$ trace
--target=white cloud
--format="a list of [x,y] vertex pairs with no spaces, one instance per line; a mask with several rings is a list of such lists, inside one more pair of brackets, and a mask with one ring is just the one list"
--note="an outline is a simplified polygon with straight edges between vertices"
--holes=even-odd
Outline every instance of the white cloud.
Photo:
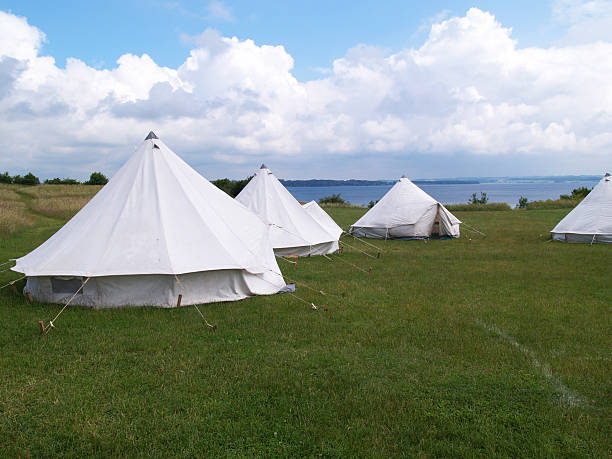
[[232,10],[220,1],[214,0],[208,4],[208,14],[211,19],[215,19],[230,22],[236,21],[231,11]]
[[[509,28],[502,26],[491,14],[472,8],[462,17],[453,17],[434,24],[420,49],[405,49],[393,54],[367,45],[357,45],[335,61],[329,73],[316,80],[301,83],[292,75],[293,59],[282,46],[259,45],[251,40],[223,37],[211,28],[197,36],[183,38],[194,46],[185,62],[176,69],[159,66],[148,56],[122,55],[111,70],[98,70],[77,59],[68,59],[65,70],[57,67],[53,58],[39,53],[45,35],[22,18],[0,12],[0,66],[0,170],[31,169],[42,175],[82,175],[96,168],[112,173],[151,128],[192,164],[218,165],[219,176],[240,176],[261,159],[305,165],[303,173],[308,176],[308,164],[321,164],[336,158],[377,157],[384,162],[417,155],[435,157],[440,154],[492,155],[545,155],[553,162],[563,158],[581,168],[590,161],[598,169],[609,160],[612,149],[612,44],[604,42],[549,48],[518,48]],[[572,10],[567,10],[566,17],[583,17]]]
[[612,1],[608,0],[556,0],[553,5],[553,18],[560,24],[568,28],[566,35],[560,42],[562,44],[578,44],[591,43],[597,41],[612,41]]
[[44,33],[35,27],[29,25],[26,18],[17,16],[0,11],[0,29],[2,38],[0,41],[0,56],[10,57],[21,60],[29,60],[36,57],[41,46],[46,38]]

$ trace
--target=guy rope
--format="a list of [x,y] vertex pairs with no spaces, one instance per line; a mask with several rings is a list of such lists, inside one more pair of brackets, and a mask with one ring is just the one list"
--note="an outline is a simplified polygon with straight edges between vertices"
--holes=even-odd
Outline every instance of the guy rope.
[[0,262],[0,267],[13,262],[15,261],[11,259],[5,262],[1,263]]
[[39,321],[40,327],[41,327],[41,331],[43,335],[47,333],[52,329],[55,328],[54,323],[59,317],[70,303],[83,288],[90,278],[89,277],[84,280],[79,288],[70,298],[63,307],[60,311],[54,318],[52,321],[51,319],[46,327],[43,322],[44,321]]
[[361,242],[371,247],[376,249],[379,252],[383,252],[385,251],[381,248],[375,245],[355,236],[351,233],[346,231],[343,231],[343,233],[348,235]]
[[355,250],[371,258],[377,259],[375,258],[380,258],[380,252],[377,253],[377,256],[374,256],[364,251],[359,249],[356,247],[349,244],[344,241],[339,241],[339,244],[342,244],[354,249]]
[[324,254],[323,257],[324,257],[330,261],[340,260],[341,261],[349,265],[358,270],[367,274],[371,274],[372,272],[372,267],[370,267],[368,271],[365,270],[350,262],[346,260],[345,260],[341,257],[332,258]]
[[2,286],[1,285],[0,290],[6,287],[11,286],[12,286],[17,282],[27,277],[25,275],[21,277],[12,281],[11,281],[5,285]]
[[471,227],[471,226],[464,222],[461,223],[467,228],[467,229],[479,234],[486,237],[487,235],[484,233],[480,231],[475,228]]
[[[217,325],[210,324],[199,309],[196,304],[193,305],[203,320],[205,325],[214,330],[215,332],[217,329]],[[183,286],[183,285],[178,276],[178,275],[175,274],[174,276],[177,283],[182,290]],[[179,300],[176,307],[180,307],[180,302],[182,298],[182,295],[179,295]]]

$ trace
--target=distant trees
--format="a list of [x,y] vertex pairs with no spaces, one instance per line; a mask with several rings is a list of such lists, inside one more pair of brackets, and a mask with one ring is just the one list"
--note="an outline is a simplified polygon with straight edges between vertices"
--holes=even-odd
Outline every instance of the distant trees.
[[528,199],[525,197],[521,196],[518,201],[517,208],[522,209],[527,208],[528,203]]
[[220,189],[225,192],[232,197],[236,197],[242,190],[246,186],[253,176],[249,176],[248,178],[240,180],[231,180],[227,178],[219,179],[215,180],[211,182]]
[[13,183],[13,178],[8,174],[10,173],[6,172],[2,174],[0,174],[0,183],[9,184]]
[[57,178],[50,179],[46,179],[43,184],[65,184],[70,185],[81,184],[77,180],[69,178],[62,179],[55,177]]
[[6,172],[0,176],[1,178],[0,183],[9,183],[23,185],[36,185],[40,184],[39,178],[30,172],[24,176],[18,175],[10,177],[7,172]]
[[[37,185],[41,183],[39,178],[30,172],[24,176],[18,175],[12,176],[7,172],[0,174],[0,183],[8,184],[31,185]],[[89,185],[104,185],[108,182],[108,178],[100,172],[93,172],[90,176],[89,180],[82,183]],[[54,184],[73,185],[82,184],[78,180],[70,178],[61,179],[57,177],[50,179],[46,179],[43,184]]]
[[0,174],[0,183],[12,184],[29,185],[35,185],[40,184],[39,178],[34,175],[30,172],[24,176],[18,175],[14,176],[10,176],[8,172],[4,172],[6,173]]
[[88,181],[84,182],[84,184],[89,185],[104,185],[108,183],[108,179],[105,175],[100,172],[94,172],[90,175],[90,179]]

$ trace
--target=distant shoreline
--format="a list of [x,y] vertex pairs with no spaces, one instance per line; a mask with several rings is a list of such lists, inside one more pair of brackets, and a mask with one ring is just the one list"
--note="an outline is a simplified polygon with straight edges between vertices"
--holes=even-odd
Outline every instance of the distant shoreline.
[[[562,183],[582,181],[599,181],[602,176],[592,175],[545,176],[529,177],[495,177],[444,179],[416,179],[411,181],[418,185],[452,185],[489,184],[500,183],[500,184],[523,183]],[[287,187],[325,187],[348,186],[383,186],[395,183],[395,180],[368,180],[354,179],[342,180],[324,179],[290,180],[280,179],[280,182]]]

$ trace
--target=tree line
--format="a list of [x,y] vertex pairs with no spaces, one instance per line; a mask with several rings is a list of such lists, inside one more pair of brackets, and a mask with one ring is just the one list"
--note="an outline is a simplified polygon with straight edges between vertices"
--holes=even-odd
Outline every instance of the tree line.
[[248,178],[240,180],[231,180],[227,178],[219,179],[210,182],[220,189],[225,192],[232,197],[236,197],[240,192],[246,186],[253,176],[249,176]]
[[[83,182],[70,178],[60,178],[58,177],[44,180],[43,184],[52,184],[75,185],[81,184],[88,185],[104,185],[108,182],[108,178],[100,172],[93,172],[90,176],[89,180]],[[232,197],[236,197],[242,190],[253,176],[249,176],[248,178],[240,180],[232,180],[225,178],[212,181],[213,184]],[[30,172],[23,176],[19,175],[11,176],[8,172],[0,174],[0,183],[7,184],[30,185],[38,185],[42,183],[39,178]]]
[[[61,179],[58,177],[51,179],[47,179],[42,183],[46,184],[55,184],[76,185],[80,184],[89,185],[104,185],[108,182],[108,178],[100,172],[93,172],[90,176],[89,180],[81,182],[75,179],[67,178]],[[8,184],[31,185],[39,185],[41,182],[39,178],[30,172],[23,176],[19,175],[11,176],[8,171],[0,175],[0,183]]]

